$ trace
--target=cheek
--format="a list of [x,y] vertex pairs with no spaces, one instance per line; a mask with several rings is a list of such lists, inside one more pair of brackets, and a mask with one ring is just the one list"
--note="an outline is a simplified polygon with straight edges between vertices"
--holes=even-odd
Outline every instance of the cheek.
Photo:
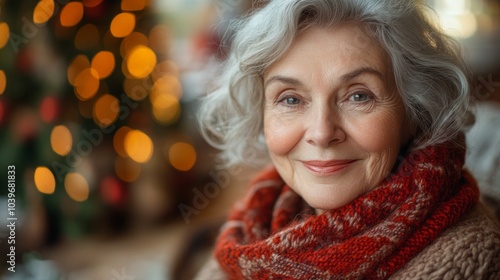
[[285,155],[291,151],[300,141],[302,133],[301,134],[300,124],[297,122],[292,122],[270,115],[264,115],[264,134],[267,146],[270,154],[273,155]]
[[403,125],[403,121],[399,119],[397,114],[384,114],[379,116],[373,117],[358,126],[351,134],[358,144],[363,150],[369,154],[373,164],[375,164],[385,170],[378,170],[381,172],[392,169],[402,145]]

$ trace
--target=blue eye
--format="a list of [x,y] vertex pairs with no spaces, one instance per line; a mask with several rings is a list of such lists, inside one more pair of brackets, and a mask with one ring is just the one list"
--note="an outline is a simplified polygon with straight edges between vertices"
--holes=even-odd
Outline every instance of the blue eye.
[[296,105],[300,103],[300,100],[294,97],[288,97],[284,100],[287,105]]
[[357,102],[362,102],[370,100],[370,98],[367,94],[361,93],[357,93],[350,96],[350,100]]

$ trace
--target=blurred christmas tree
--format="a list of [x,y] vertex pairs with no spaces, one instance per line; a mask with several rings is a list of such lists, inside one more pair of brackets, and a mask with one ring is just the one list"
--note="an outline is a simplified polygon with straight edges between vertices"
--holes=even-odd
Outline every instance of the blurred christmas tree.
[[[203,145],[197,137],[185,132],[185,105],[181,105],[182,90],[178,66],[170,58],[171,36],[169,26],[156,15],[151,2],[146,0],[93,0],[71,1],[64,0],[18,1],[0,1],[0,165],[2,169],[0,181],[7,182],[7,166],[15,166],[17,215],[22,222],[19,239],[25,239],[22,252],[65,239],[76,239],[91,233],[114,233],[132,226],[151,225],[171,216],[179,199],[189,188],[180,189],[175,186],[192,184],[196,180],[197,145]],[[0,194],[2,199],[6,198],[7,190],[2,187]]]

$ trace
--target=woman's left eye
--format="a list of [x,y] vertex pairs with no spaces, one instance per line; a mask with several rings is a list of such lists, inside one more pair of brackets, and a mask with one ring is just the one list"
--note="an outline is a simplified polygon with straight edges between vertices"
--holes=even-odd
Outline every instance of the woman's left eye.
[[349,97],[349,100],[356,102],[363,102],[367,101],[371,99],[369,95],[364,93],[355,93]]

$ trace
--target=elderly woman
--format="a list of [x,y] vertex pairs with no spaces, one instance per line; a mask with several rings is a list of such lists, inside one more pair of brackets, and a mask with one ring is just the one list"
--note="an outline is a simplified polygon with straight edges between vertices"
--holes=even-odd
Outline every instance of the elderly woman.
[[200,278],[215,279],[362,279],[500,279],[500,231],[498,225],[478,203],[478,189],[474,179],[463,167],[465,150],[463,131],[471,124],[471,92],[468,73],[454,43],[429,22],[420,1],[384,0],[275,0],[241,21],[231,46],[231,52],[218,86],[203,102],[200,119],[203,131],[210,143],[219,148],[228,165],[271,162],[253,181],[245,199],[235,205],[217,240],[213,260],[200,272]]

